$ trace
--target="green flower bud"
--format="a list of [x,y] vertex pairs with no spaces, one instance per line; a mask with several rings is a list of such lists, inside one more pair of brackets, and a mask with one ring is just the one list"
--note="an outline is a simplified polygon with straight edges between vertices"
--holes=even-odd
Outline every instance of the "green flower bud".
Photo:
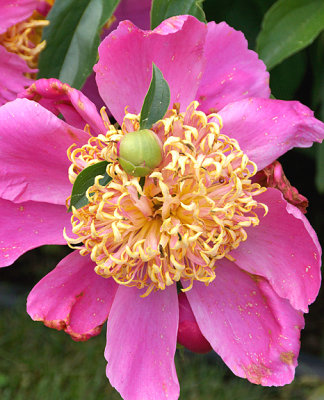
[[150,174],[162,161],[162,145],[158,137],[153,131],[146,129],[128,133],[123,137],[119,143],[118,152],[118,159],[120,164],[124,171],[130,175],[138,177],[143,177]]

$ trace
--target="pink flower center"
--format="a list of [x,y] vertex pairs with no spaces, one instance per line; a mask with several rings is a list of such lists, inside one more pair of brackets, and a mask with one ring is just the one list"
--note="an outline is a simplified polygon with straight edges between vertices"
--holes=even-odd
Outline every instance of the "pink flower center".
[[69,148],[68,155],[72,163],[69,172],[71,184],[83,168],[102,160],[108,161],[107,173],[114,179],[106,186],[100,186],[100,175],[96,178],[95,183],[88,191],[89,204],[77,210],[73,208],[72,227],[78,239],[66,238],[71,247],[80,249],[82,255],[89,254],[96,265],[96,272],[106,278],[112,277],[120,284],[141,288],[146,287],[148,295],[153,289],[162,289],[182,279],[190,281],[189,290],[195,280],[208,283],[215,279],[218,259],[225,257],[232,259],[230,252],[247,238],[246,227],[258,225],[260,220],[254,210],[261,207],[267,212],[267,207],[253,198],[267,189],[250,181],[257,169],[240,148],[237,141],[221,134],[222,120],[217,114],[206,115],[197,109],[199,102],[192,102],[184,113],[180,113],[178,105],[169,110],[163,120],[158,121],[152,128],[163,144],[163,159],[161,164],[146,177],[144,185],[140,183],[140,178],[128,175],[120,166],[117,159],[117,144],[126,133],[139,130],[139,115],[125,114],[121,130],[111,125],[106,117],[107,134],[92,138],[81,148]]

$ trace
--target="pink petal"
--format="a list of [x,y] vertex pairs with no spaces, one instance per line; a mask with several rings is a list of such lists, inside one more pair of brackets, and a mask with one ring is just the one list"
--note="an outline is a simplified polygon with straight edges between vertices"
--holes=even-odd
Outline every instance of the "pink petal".
[[281,193],[277,189],[268,188],[266,192],[258,197],[258,201],[262,202],[268,206],[269,212],[264,218],[260,212],[260,223],[257,227],[246,228],[247,240],[241,243],[237,250],[231,252],[237,265],[248,272],[265,277],[270,283],[279,296],[288,299],[294,308],[308,312],[308,305],[315,300],[319,290],[321,279],[320,273],[321,259],[321,249],[316,234],[303,214],[295,207],[285,201]]
[[293,378],[300,346],[299,338],[300,332],[304,325],[302,314],[291,307],[288,301],[279,297],[272,289],[268,282],[261,278],[253,277],[247,274],[230,261],[223,259],[217,262],[216,279],[206,287],[202,282],[195,282],[192,289],[187,292],[187,296],[201,331],[215,350],[234,373],[241,377],[247,378],[250,382],[267,386],[276,385],[283,385],[291,382]]
[[45,0],[38,0],[37,10],[42,16],[46,17],[51,9],[52,6]]
[[66,122],[80,129],[84,129],[86,124],[90,125],[92,135],[97,135],[100,133],[105,133],[106,129],[96,107],[83,93],[76,89],[72,88],[67,84],[63,83],[56,79],[52,78],[50,79],[40,79],[35,82],[24,92],[19,95],[19,97],[26,98],[33,100],[39,103],[44,107],[48,109],[56,115],[60,113],[64,116]]
[[89,256],[81,256],[77,250],[66,257],[47,275],[33,288],[28,297],[27,302],[27,311],[33,320],[41,321],[47,326],[59,330],[63,330],[70,335],[75,341],[83,341],[99,334],[101,330],[102,324],[106,321],[117,289],[117,285],[113,279],[106,279],[98,275],[94,271],[95,263],[92,262]]
[[202,334],[200,330],[189,303],[186,296],[183,292],[178,293],[179,307],[179,323],[177,339],[180,344],[184,346],[188,349],[194,352],[201,353],[206,353],[210,351],[211,347],[209,343]]
[[70,195],[72,186],[68,178],[68,170],[70,163],[67,157],[67,148],[74,143],[81,145],[87,142],[90,135],[65,123],[37,103],[23,99],[18,99],[6,104],[0,108],[0,158],[1,162],[0,175],[0,197],[16,202],[22,202],[31,200],[59,204],[65,204],[66,198]]
[[267,99],[250,98],[236,102],[230,104],[220,111],[219,113],[223,120],[224,128],[223,126],[222,133],[238,140],[241,148],[257,165],[259,170],[261,170],[287,151],[294,147],[310,147],[314,141],[321,142],[324,137],[324,123],[313,117],[313,112],[307,107],[296,101],[286,101]]
[[88,99],[94,103],[98,109],[100,109],[105,106],[105,105],[99,93],[98,88],[95,77],[95,73],[92,73],[87,79],[85,83],[82,88],[82,92],[88,97]]
[[206,66],[197,95],[197,99],[201,104],[201,108],[204,112],[209,113],[218,111],[231,102],[240,100],[251,96],[255,97],[268,98],[270,94],[269,81],[269,75],[264,64],[258,57],[257,53],[248,49],[248,44],[242,32],[237,31],[230,27],[224,22],[217,24],[211,21],[208,25],[208,31],[205,48],[205,55],[207,59]]
[[[127,19],[134,23],[138,28],[146,30],[150,28],[150,16],[151,0],[122,0],[119,4],[113,16],[117,19],[109,27],[109,29],[104,29],[104,33],[101,37],[102,41],[112,30],[116,29],[119,22]],[[97,84],[95,80],[95,75],[93,72],[88,78],[83,86],[82,91],[97,107],[99,109],[105,105],[99,94]]]
[[[30,17],[33,12],[37,7],[39,0],[1,0],[0,9],[0,34],[4,33],[9,27],[13,25]],[[1,59],[2,62],[2,56]]]
[[161,70],[170,87],[171,93],[171,107],[174,102],[179,102],[183,111],[195,97],[204,65],[204,59],[203,54],[205,38],[207,31],[206,25],[189,16],[180,16],[166,20],[153,31],[142,31],[128,21],[120,23],[117,30],[113,31],[102,43],[99,48],[99,62],[94,66],[99,93],[118,122],[121,123],[123,119],[125,106],[129,106],[128,111],[132,113],[139,113],[152,76],[152,61]]
[[54,205],[45,203],[29,202],[16,204],[6,200],[0,199],[0,206],[1,210],[0,219],[1,232],[0,237],[0,266],[7,266],[11,264],[21,255],[27,251],[36,247],[48,244],[66,244],[63,234],[63,228],[67,226],[67,233],[70,233],[70,216],[66,211],[65,206]]
[[5,48],[0,45],[0,106],[7,102],[15,99],[18,93],[22,91],[26,86],[30,85],[33,81],[29,79],[24,76],[25,73],[31,73],[36,71],[31,69],[30,69],[25,61],[16,54],[8,52]]
[[139,296],[145,292],[134,287],[119,286],[107,324],[107,344],[105,352],[105,356],[108,362],[107,369],[107,375],[111,383],[119,392],[124,400],[178,399],[179,393],[179,387],[174,362],[174,356],[176,348],[176,340],[178,325],[178,308],[176,287],[172,286],[162,291],[153,292],[145,298]]

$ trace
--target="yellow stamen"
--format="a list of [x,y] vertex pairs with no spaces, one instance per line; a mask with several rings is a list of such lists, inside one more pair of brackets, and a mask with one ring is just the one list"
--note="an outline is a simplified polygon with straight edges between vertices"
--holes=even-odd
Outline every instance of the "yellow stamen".
[[16,54],[26,61],[30,68],[36,68],[38,63],[38,57],[40,53],[44,48],[46,44],[45,40],[41,41],[42,29],[49,24],[49,21],[44,19],[36,10],[30,18],[8,28],[6,32],[0,35],[0,44],[5,47],[8,51]]
[[143,189],[139,183],[139,178],[131,176],[121,169],[117,159],[117,144],[125,134],[139,128],[139,115],[126,114],[121,130],[112,125],[104,113],[107,134],[91,138],[82,148],[71,147],[67,152],[72,164],[69,170],[70,182],[74,182],[79,172],[87,166],[102,160],[108,161],[107,172],[113,179],[107,186],[101,186],[99,177],[88,191],[89,204],[77,210],[73,207],[72,230],[79,240],[66,238],[72,248],[81,243],[81,254],[90,254],[96,265],[96,272],[106,278],[111,277],[119,284],[147,289],[145,296],[153,290],[162,290],[180,280],[189,280],[189,291],[196,280],[209,284],[216,276],[217,260],[225,257],[230,260],[235,260],[229,253],[247,238],[246,227],[259,225],[259,219],[255,210],[262,207],[267,213],[267,207],[253,198],[265,191],[259,184],[252,183],[251,178],[257,171],[256,165],[244,154],[236,140],[221,134],[222,120],[217,114],[206,115],[197,109],[198,103],[193,101],[184,113],[180,113],[177,105],[168,111],[164,119],[153,125],[152,129],[158,136],[163,144],[163,162],[145,180]]

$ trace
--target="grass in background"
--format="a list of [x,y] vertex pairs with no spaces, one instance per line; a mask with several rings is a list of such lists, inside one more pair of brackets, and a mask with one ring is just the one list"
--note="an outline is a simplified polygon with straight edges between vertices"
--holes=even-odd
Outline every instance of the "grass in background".
[[[26,313],[24,303],[20,301],[14,308],[0,310],[0,400],[118,400],[122,399],[110,385],[105,375],[106,364],[103,354],[105,343],[105,332],[87,342],[73,342],[65,333],[55,331],[45,327],[40,323],[33,322]],[[211,355],[197,355],[181,350],[177,352],[176,361],[178,374],[181,385],[181,400],[324,400],[324,385],[316,378],[309,377],[296,378],[293,384],[280,388],[265,388],[253,385],[242,379],[236,377],[221,363]]]

